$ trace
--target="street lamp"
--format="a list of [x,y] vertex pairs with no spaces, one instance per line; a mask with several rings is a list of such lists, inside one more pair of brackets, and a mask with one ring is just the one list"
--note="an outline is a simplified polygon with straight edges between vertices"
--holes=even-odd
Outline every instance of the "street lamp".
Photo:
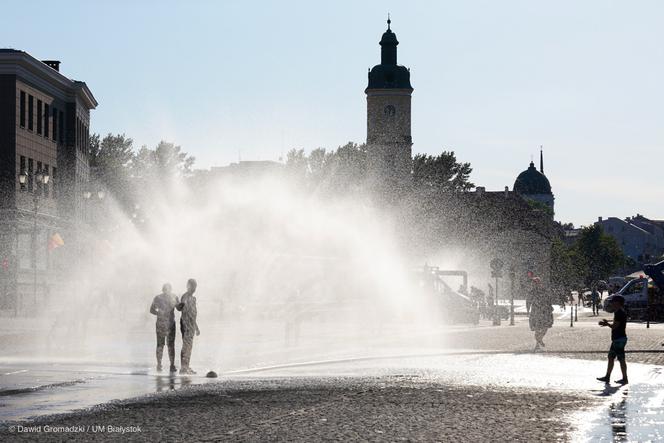
[[23,185],[34,176],[34,178],[39,185],[38,189],[33,189],[33,226],[32,239],[33,261],[34,272],[33,287],[33,291],[35,310],[37,306],[37,280],[38,276],[37,255],[37,222],[39,207],[39,203],[42,190],[42,186],[48,184],[50,177],[48,173],[40,169],[35,173],[28,171],[22,170],[19,176],[19,183]]

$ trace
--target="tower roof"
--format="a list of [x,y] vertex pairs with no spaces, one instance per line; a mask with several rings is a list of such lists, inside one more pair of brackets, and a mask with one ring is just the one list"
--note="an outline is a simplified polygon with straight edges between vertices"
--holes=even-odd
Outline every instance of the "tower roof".
[[528,169],[519,174],[514,184],[514,191],[519,194],[523,195],[552,194],[550,182],[544,174],[536,169],[534,162],[531,161]]
[[388,15],[387,22],[388,26],[387,30],[383,33],[380,43],[381,49],[381,63],[373,67],[369,73],[369,80],[368,89],[412,89],[410,82],[410,71],[405,67],[397,64],[397,46],[399,43],[395,34],[391,29],[391,21]]

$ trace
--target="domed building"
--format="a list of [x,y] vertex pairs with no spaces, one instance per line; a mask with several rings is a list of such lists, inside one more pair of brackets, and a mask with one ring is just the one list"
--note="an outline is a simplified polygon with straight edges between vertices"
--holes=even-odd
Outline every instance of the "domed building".
[[514,184],[513,191],[528,200],[539,202],[550,208],[553,214],[554,208],[554,197],[549,180],[544,174],[543,163],[543,154],[540,150],[540,168],[539,172],[532,161],[531,161],[528,169],[519,174]]

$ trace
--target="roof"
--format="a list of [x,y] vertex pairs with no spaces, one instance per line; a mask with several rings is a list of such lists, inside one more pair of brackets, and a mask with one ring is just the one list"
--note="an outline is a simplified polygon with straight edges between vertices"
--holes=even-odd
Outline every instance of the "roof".
[[522,195],[552,194],[551,187],[548,179],[544,174],[537,170],[533,162],[531,161],[528,169],[519,174],[514,184],[514,191]]
[[24,51],[8,48],[0,48],[0,74],[12,74],[24,77],[31,77],[45,85],[52,85],[76,95],[84,102],[89,109],[93,109],[97,107],[98,103],[85,82],[70,79],[51,67]]
[[412,87],[410,83],[410,71],[405,67],[397,64],[397,46],[399,43],[395,34],[390,28],[391,21],[388,18],[388,28],[383,34],[380,42],[381,50],[381,63],[375,66],[369,71],[368,78],[368,85],[367,89],[408,89],[412,91]]

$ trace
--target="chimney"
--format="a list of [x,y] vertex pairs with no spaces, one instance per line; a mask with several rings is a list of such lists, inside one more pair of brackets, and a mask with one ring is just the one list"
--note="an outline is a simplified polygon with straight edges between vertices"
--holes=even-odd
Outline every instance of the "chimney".
[[599,216],[601,217],[598,217],[598,223],[601,223],[603,221],[603,217]]
[[509,187],[507,186],[505,186],[504,191],[504,195],[506,199],[509,195]]
[[60,61],[56,60],[42,60],[42,62],[51,68],[59,72]]
[[476,192],[479,196],[480,195],[484,194],[486,189],[484,188],[486,187],[476,187]]

